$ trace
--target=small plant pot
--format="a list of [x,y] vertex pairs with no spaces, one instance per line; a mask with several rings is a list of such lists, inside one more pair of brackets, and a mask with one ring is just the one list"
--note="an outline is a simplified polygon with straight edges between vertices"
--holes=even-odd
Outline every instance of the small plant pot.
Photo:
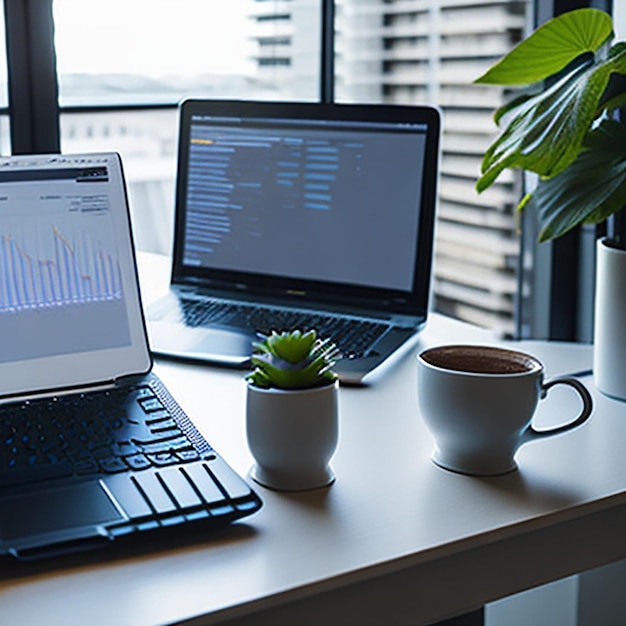
[[336,382],[318,388],[295,390],[263,389],[248,383],[246,401],[246,434],[249,448],[256,462],[251,471],[251,477],[261,485],[277,490],[292,491],[315,489],[331,484],[336,479],[329,463],[336,449],[338,441],[338,383]]

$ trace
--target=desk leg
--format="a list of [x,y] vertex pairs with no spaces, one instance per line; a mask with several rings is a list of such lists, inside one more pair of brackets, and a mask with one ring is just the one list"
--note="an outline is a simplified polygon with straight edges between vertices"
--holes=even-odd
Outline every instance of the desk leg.
[[484,626],[484,607],[475,611],[457,617],[435,623],[433,626]]

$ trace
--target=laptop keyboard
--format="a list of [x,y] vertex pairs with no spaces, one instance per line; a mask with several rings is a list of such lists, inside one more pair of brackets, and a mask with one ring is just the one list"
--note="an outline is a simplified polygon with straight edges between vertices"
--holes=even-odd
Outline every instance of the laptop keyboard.
[[112,474],[195,461],[200,458],[200,454],[167,409],[148,385],[55,397],[51,399],[16,402],[0,407],[0,487],[73,475]]
[[257,333],[269,334],[273,329],[278,331],[298,329],[304,330],[315,328],[320,336],[332,338],[345,358],[358,358],[369,355],[370,348],[390,327],[386,323],[284,309],[276,309],[207,299],[201,300],[181,298],[182,316],[184,322],[190,327],[207,326],[214,324],[234,324],[240,327],[247,328]]

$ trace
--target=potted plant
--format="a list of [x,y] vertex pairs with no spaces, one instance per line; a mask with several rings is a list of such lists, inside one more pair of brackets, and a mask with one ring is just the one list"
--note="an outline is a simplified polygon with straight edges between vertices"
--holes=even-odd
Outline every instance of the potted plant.
[[537,186],[521,200],[519,209],[536,211],[540,228],[539,241],[554,240],[580,224],[597,224],[609,219],[609,235],[597,241],[597,260],[594,343],[594,373],[596,386],[608,395],[626,400],[626,196],[626,118],[620,108],[626,105],[626,41],[615,42],[611,16],[603,11],[586,8],[564,13],[543,24],[479,78],[476,83],[510,86],[529,86],[527,90],[496,111],[494,120],[503,130],[484,155],[481,174],[476,184],[479,193],[492,185],[504,169],[517,168],[538,174]]
[[329,339],[320,339],[314,329],[304,332],[296,330],[288,332],[274,332],[255,343],[252,357],[253,371],[247,376],[246,413],[246,430],[248,445],[256,462],[251,472],[252,478],[264,486],[282,490],[305,490],[324,486],[334,482],[334,474],[328,464],[338,444],[338,379],[332,369],[340,354],[334,343]]

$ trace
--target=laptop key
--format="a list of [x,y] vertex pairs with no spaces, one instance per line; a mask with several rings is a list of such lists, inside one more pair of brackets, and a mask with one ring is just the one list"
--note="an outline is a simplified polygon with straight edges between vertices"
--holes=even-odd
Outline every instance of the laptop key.
[[175,510],[176,506],[158,479],[154,472],[149,472],[145,473],[136,473],[133,477],[150,506],[153,507],[156,513],[161,514],[171,512]]
[[141,444],[141,451],[145,454],[156,454],[154,453],[173,451],[180,449],[188,448],[190,445],[189,439],[183,436],[181,436],[171,440],[159,441],[149,444]]
[[226,498],[218,487],[210,474],[206,471],[204,463],[194,463],[182,467],[181,470],[186,476],[189,481],[199,493],[205,502],[210,505],[222,504]]
[[200,456],[198,452],[193,448],[189,446],[185,449],[175,450],[175,453],[178,458],[179,459],[184,462],[189,462],[199,460]]
[[107,476],[102,482],[106,487],[128,516],[129,518],[135,519],[152,515],[152,510],[146,501],[141,491],[137,488],[137,484],[133,481],[129,475],[119,474]]
[[172,429],[162,432],[155,433],[141,437],[132,438],[133,443],[139,446],[163,443],[179,439],[183,433],[177,428],[176,429]]
[[116,473],[128,471],[128,467],[121,458],[114,457],[109,457],[107,458],[103,458],[98,461],[99,465],[103,472],[108,473]]
[[210,472],[232,499],[249,496],[251,490],[244,481],[242,481],[232,468],[222,459],[218,457],[208,463],[208,468]]
[[74,470],[77,475],[86,475],[100,473],[100,466],[95,460],[91,459],[87,459],[73,462]]
[[152,465],[148,458],[143,454],[132,454],[134,455],[125,456],[124,460],[131,469],[138,470],[146,469]]
[[172,465],[178,463],[178,459],[173,453],[169,452],[158,452],[156,453],[150,453],[146,454],[147,458],[156,466],[165,466]]
[[184,474],[177,468],[169,468],[159,472],[159,476],[164,482],[173,497],[181,508],[189,508],[201,505],[201,499],[191,485]]

